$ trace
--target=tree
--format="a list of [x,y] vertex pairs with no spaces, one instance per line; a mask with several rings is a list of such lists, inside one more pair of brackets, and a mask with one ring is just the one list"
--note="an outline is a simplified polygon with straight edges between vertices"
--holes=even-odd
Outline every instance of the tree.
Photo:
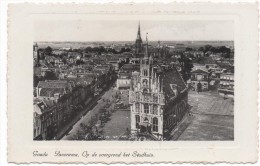
[[47,55],[51,55],[53,50],[52,48],[48,46],[49,47],[45,48],[44,53]]
[[178,59],[180,63],[182,71],[183,78],[186,82],[190,77],[190,73],[193,67],[192,61],[188,58],[182,54],[181,53],[181,58]]
[[93,52],[93,49],[91,47],[87,47],[85,50],[85,52],[90,52],[88,53]]
[[81,60],[77,60],[76,63],[78,65],[84,64],[85,63]]
[[186,47],[185,51],[193,51],[193,48],[189,47]]
[[205,52],[206,52],[210,51],[213,47],[210,45],[206,45],[204,46]]
[[44,80],[54,80],[58,79],[55,74],[54,72],[48,71],[45,73]]
[[199,47],[198,51],[199,51],[203,52],[203,56],[205,56],[205,48],[203,47]]
[[66,64],[67,64],[67,62],[66,58],[63,57],[62,60],[63,63]]

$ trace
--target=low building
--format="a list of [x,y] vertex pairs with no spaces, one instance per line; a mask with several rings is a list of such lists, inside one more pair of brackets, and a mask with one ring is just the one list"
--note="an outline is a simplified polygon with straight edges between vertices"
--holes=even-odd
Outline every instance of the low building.
[[116,82],[117,86],[117,89],[122,90],[129,90],[131,85],[131,73],[120,73],[117,79],[117,84]]
[[234,74],[232,73],[222,73],[220,77],[220,81],[218,91],[219,94],[224,97],[228,97],[233,98],[234,96]]
[[[200,69],[196,69],[196,70],[191,71],[191,84],[192,90],[197,90],[195,91],[199,90],[206,91],[209,89],[209,72],[205,70]],[[197,89],[199,88],[199,84],[201,85],[200,88],[202,89]]]

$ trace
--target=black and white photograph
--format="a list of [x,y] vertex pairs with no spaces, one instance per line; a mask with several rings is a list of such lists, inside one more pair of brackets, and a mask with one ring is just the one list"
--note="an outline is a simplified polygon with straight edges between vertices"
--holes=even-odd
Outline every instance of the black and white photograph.
[[33,54],[33,105],[33,141],[46,140],[100,141],[106,140],[117,141],[234,141],[234,89],[235,85],[234,78],[234,59],[235,55],[234,48],[234,22],[227,20],[146,20],[139,19],[135,20],[48,20],[34,21],[34,40],[32,44]]
[[7,118],[7,162],[18,164],[135,164],[178,164],[253,163],[258,161],[258,138],[259,78],[259,47],[258,10],[257,3],[219,3],[203,2],[143,3],[116,4],[112,3],[103,4],[91,3],[52,3],[40,4],[29,3],[8,5],[8,38],[7,75],[7,114],[3,117]]

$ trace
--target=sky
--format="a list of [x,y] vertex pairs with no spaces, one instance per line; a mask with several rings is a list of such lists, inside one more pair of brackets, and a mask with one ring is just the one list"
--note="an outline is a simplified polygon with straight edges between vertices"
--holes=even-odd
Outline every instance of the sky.
[[[139,20],[133,20],[129,21],[119,20],[114,21],[102,20],[43,20],[34,22],[34,37],[35,41],[132,41],[136,40],[138,24]],[[162,21],[140,20],[141,34],[143,41],[146,37],[146,33],[148,33],[148,39],[152,41],[194,41],[229,40],[227,41],[234,40],[234,23],[231,21],[200,21],[196,20],[188,21]]]

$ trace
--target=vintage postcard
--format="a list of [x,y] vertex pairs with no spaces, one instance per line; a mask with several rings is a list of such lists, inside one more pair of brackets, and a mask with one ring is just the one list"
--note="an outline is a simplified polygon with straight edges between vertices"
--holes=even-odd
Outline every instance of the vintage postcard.
[[159,163],[180,163],[184,162],[207,163],[223,162],[234,163],[256,162],[258,158],[257,112],[258,36],[258,11],[256,3],[187,3],[153,4],[147,3],[133,4],[10,4],[8,11],[9,18],[8,31],[8,161],[14,163]]

